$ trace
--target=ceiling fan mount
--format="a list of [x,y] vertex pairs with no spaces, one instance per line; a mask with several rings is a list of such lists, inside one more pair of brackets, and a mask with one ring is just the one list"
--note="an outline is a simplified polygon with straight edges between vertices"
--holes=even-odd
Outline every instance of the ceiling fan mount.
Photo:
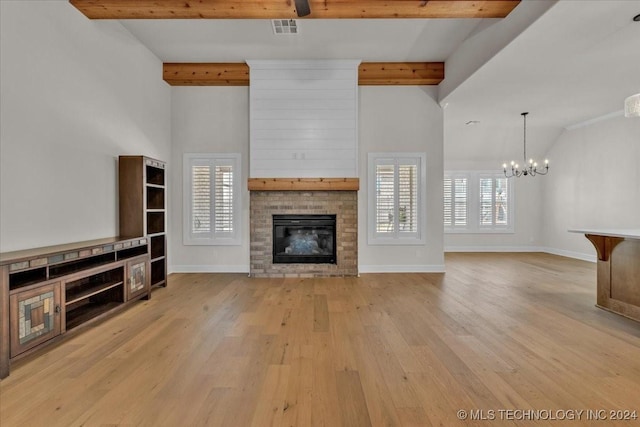
[[295,4],[297,16],[299,17],[303,17],[309,15],[311,12],[309,2],[309,0],[295,0]]

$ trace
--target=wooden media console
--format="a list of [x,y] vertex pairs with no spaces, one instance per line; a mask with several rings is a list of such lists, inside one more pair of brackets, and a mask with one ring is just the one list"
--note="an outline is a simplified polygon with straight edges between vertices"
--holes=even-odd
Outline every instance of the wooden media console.
[[10,362],[34,352],[43,346],[58,340],[68,332],[105,316],[141,298],[149,298],[151,280],[150,256],[150,237],[126,238],[115,237],[0,254],[0,378],[8,377]]

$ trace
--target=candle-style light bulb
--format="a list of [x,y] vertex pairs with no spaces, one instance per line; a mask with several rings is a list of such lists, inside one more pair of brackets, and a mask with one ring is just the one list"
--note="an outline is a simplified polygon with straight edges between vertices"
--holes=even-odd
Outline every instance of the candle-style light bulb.
[[534,162],[532,158],[530,159],[529,160],[529,164],[533,164]]

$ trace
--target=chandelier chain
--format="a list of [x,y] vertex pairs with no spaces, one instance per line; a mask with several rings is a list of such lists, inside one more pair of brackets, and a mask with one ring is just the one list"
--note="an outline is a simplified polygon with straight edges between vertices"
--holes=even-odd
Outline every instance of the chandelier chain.
[[527,157],[526,154],[526,122],[527,114],[529,113],[522,113],[524,121],[524,144],[523,142],[524,148],[524,152],[523,159],[525,166],[526,164]]

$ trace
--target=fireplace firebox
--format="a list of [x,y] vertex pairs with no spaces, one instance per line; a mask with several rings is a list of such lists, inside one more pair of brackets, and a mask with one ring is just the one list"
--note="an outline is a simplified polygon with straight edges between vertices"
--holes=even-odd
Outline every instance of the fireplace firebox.
[[336,264],[336,215],[273,215],[273,263],[303,263]]

